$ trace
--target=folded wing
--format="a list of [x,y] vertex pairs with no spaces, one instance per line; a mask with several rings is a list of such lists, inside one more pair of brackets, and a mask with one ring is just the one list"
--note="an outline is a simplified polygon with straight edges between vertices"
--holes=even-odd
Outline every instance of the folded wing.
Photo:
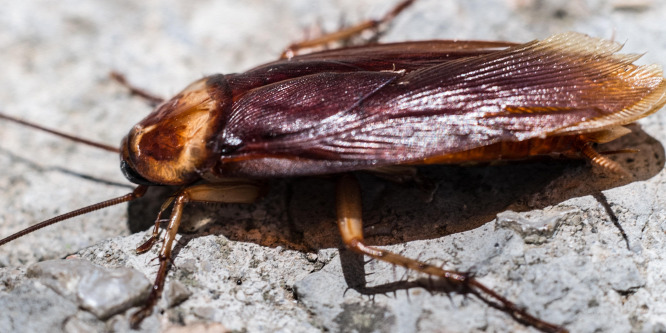
[[617,54],[622,45],[576,33],[565,33],[540,41],[535,41],[486,54],[453,60],[407,72],[399,71],[336,73],[321,73],[279,82],[253,90],[235,105],[227,129],[220,137],[221,142],[234,146],[236,156],[267,156],[285,158],[340,161],[358,161],[359,165],[384,165],[417,161],[431,157],[463,151],[504,141],[519,141],[546,136],[596,132],[629,123],[656,111],[666,103],[666,85],[660,68],[656,65],[640,66],[632,64],[640,56]]

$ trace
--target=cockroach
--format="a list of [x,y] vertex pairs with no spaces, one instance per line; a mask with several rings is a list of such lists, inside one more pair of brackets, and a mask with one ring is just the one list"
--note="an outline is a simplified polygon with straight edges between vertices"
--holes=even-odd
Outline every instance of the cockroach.
[[132,128],[118,149],[54,131],[4,114],[0,117],[121,154],[121,172],[137,187],[129,194],[57,216],[0,240],[0,245],[44,227],[75,216],[142,197],[150,186],[180,186],[162,206],[149,239],[137,247],[137,252],[149,251],[159,239],[161,215],[170,214],[159,254],[159,269],[146,304],[132,315],[131,324],[136,327],[151,313],[161,294],[172,258],[172,250],[185,205],[194,202],[225,203],[251,203],[259,198],[264,180],[275,177],[337,175],[337,222],[344,246],[355,252],[440,279],[458,291],[479,295],[520,322],[544,331],[565,331],[563,327],[541,320],[481,283],[471,273],[449,270],[366,244],[363,235],[360,186],[352,172],[386,173],[396,167],[528,159],[543,156],[561,156],[587,159],[592,165],[619,176],[630,176],[622,166],[597,151],[594,144],[612,141],[631,131],[624,126],[659,110],[666,102],[666,83],[659,65],[634,65],[639,56],[618,54],[620,44],[575,33],[558,34],[543,40],[524,43],[437,40],[353,46],[308,53],[300,50],[340,40],[387,23],[414,0],[402,1],[381,20],[367,22],[321,38],[289,46],[280,59],[242,73],[209,75],[193,83],[166,102],[134,87],[131,91],[160,103],[154,111]]

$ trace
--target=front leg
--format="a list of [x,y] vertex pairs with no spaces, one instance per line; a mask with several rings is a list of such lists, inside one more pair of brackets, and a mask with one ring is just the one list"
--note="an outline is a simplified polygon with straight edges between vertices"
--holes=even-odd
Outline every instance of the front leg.
[[567,332],[564,328],[544,321],[531,315],[499,294],[482,284],[468,273],[448,270],[375,247],[366,245],[363,238],[362,215],[360,187],[355,177],[347,174],[342,176],[338,183],[337,192],[337,222],[343,241],[347,248],[357,253],[379,260],[426,274],[432,277],[442,279],[450,286],[456,287],[462,292],[472,293],[478,296],[487,303],[495,306],[515,318],[515,319],[545,332]]
[[[181,220],[183,210],[186,204],[192,202],[221,203],[252,203],[260,196],[262,186],[258,183],[248,180],[235,180],[230,182],[211,184],[204,184],[189,186],[179,191],[163,205],[160,214],[173,202],[170,219],[159,255],[159,268],[149,296],[144,306],[131,316],[130,323],[133,328],[137,328],[143,319],[151,315],[154,307],[161,295],[164,286],[167,273],[172,260],[172,248]],[[151,238],[137,249],[137,252],[145,252],[153,245],[156,239],[160,219],[158,218]]]

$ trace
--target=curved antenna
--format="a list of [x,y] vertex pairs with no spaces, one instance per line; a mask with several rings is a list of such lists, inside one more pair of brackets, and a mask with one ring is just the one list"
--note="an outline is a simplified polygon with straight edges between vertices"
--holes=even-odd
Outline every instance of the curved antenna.
[[146,192],[149,186],[139,185],[131,193],[115,198],[98,203],[72,211],[44,221],[24,229],[12,235],[0,240],[0,246],[35,231],[56,223],[81,215],[104,208],[130,201],[142,197]]
[[120,153],[120,150],[116,147],[111,146],[104,144],[81,138],[76,136],[71,135],[55,130],[44,127],[31,122],[25,121],[9,115],[0,112],[0,119],[4,119],[9,121],[33,128],[59,136],[73,141],[116,153]]

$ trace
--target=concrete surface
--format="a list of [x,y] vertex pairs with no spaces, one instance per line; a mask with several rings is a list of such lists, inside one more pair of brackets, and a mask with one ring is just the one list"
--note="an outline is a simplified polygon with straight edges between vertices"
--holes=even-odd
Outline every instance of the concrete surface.
[[[666,192],[664,158],[666,110],[641,121],[635,132],[607,148],[638,147],[641,152],[614,157],[634,173],[635,181],[621,181],[596,172],[583,163],[552,161],[493,166],[427,168],[421,172],[438,186],[427,204],[428,193],[362,175],[365,222],[371,242],[408,256],[445,264],[447,268],[472,271],[486,284],[538,316],[578,332],[666,332]],[[214,332],[224,330],[258,332],[441,332],[500,332],[533,331],[472,296],[433,292],[404,283],[420,277],[378,262],[363,264],[359,258],[339,249],[340,243],[334,223],[333,182],[325,178],[273,181],[269,195],[257,204],[187,208],[190,223],[212,222],[195,233],[182,236],[165,295],[155,314],[143,323],[141,332],[192,330]],[[150,107],[107,78],[110,70],[122,71],[134,84],[168,97],[204,74],[242,71],[275,58],[285,46],[304,37],[303,31],[317,22],[332,31],[342,19],[353,22],[368,17],[379,17],[391,4],[387,1],[197,1],[38,1],[5,3],[0,14],[0,107],[1,111],[109,144],[117,144],[131,126],[150,111]],[[153,191],[148,199],[83,216],[22,238],[0,248],[0,331],[44,332],[129,331],[127,318],[132,301],[109,312],[97,312],[84,299],[55,288],[44,275],[35,274],[35,263],[71,256],[88,262],[59,262],[82,275],[57,275],[57,281],[78,289],[83,280],[102,271],[101,279],[123,274],[125,267],[139,271],[149,280],[154,279],[156,250],[138,256],[133,253],[169,190]],[[572,30],[625,42],[626,53],[646,53],[641,62],[666,64],[666,3],[658,1],[534,1],[422,1],[400,16],[384,41],[444,38],[526,41]],[[132,190],[119,171],[117,156],[4,122],[0,126],[0,235],[4,236],[36,222]],[[88,261],[107,269],[90,267]]]

